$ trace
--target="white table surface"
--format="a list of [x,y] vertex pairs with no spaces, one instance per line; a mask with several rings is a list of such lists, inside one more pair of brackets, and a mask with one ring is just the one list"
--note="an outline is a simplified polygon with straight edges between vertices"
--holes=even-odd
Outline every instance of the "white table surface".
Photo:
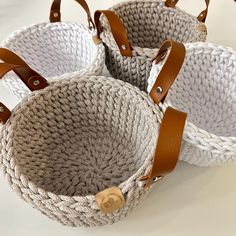
[[[41,235],[60,236],[64,235],[69,236],[77,235],[86,236],[140,235],[171,236],[236,236],[236,163],[230,163],[221,167],[211,168],[198,168],[184,163],[180,163],[173,174],[167,177],[159,184],[154,189],[145,201],[126,219],[111,226],[89,229],[73,228],[65,227],[48,219],[35,210],[18,198],[15,194],[8,186],[5,179],[0,174],[0,236],[43,236]],[[48,19],[48,11],[51,0],[0,0],[0,41],[14,30],[29,24],[45,21]],[[236,26],[235,22],[236,10],[236,3],[232,0],[212,0],[209,16],[207,22],[209,34],[208,41],[213,42],[232,47],[236,50]],[[62,15],[63,19],[80,21],[86,23],[85,13],[72,1],[66,0],[63,4],[63,11]],[[179,5],[188,11],[197,15],[204,6],[204,0],[182,0]],[[97,8],[104,9],[113,4],[120,1],[104,0],[87,0],[93,11]],[[0,97],[1,101],[7,101],[14,104],[16,100],[2,88],[0,83]]]

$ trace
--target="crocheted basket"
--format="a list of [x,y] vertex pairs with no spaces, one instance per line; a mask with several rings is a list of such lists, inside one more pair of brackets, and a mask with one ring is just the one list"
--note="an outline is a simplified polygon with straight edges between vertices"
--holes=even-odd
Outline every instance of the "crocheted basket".
[[[15,32],[1,43],[2,47],[7,48],[15,52],[19,55],[33,68],[45,77],[49,77],[53,80],[63,78],[63,75],[69,73],[74,73],[83,74],[88,73],[100,75],[101,74],[105,63],[105,53],[102,45],[94,45],[92,38],[94,31],[92,28],[93,24],[88,6],[84,0],[76,0],[84,8],[88,15],[89,27],[73,22],[61,22],[60,4],[62,0],[54,0],[51,9],[50,18],[50,22],[42,23],[26,27]],[[4,84],[19,98],[23,98],[29,91],[14,74],[9,74],[4,80]]]
[[[29,89],[35,92],[25,97],[15,109],[11,112],[4,104],[0,103],[0,120],[3,124],[0,130],[0,165],[12,189],[24,200],[52,219],[69,226],[95,226],[113,223],[123,218],[135,207],[139,204],[149,191],[147,187],[161,179],[168,172],[174,169],[180,149],[186,114],[168,107],[161,124],[163,114],[146,93],[122,81],[100,76],[85,76],[71,75],[66,79],[55,81],[49,85],[46,80],[37,73],[25,65],[0,64],[0,78],[12,69],[14,70]],[[0,53],[9,54],[10,52],[5,49],[0,49]],[[13,62],[5,56],[4,61]],[[17,56],[10,53],[11,57]]]
[[[206,27],[204,23],[207,16],[209,0],[205,0],[207,7],[197,18],[189,14],[175,6],[178,0],[166,0],[165,2],[156,0],[144,0],[140,1],[128,1],[116,5],[108,10],[114,11],[117,15],[109,11],[97,11],[95,14],[95,21],[98,33],[97,38],[102,39],[106,47],[106,64],[109,71],[114,78],[121,78],[125,81],[146,91],[148,79],[152,64],[152,60],[162,42],[167,39],[172,39],[178,42],[189,42],[205,41],[207,34]],[[99,21],[102,12],[105,16]]]
[[[153,67],[150,75],[148,91],[153,90],[152,86],[156,80],[155,88],[159,86],[161,92],[161,83],[166,80],[160,76],[164,69],[167,73],[166,78],[169,77],[176,81],[170,90],[166,102],[165,107],[171,105],[188,113],[188,124],[185,130],[185,138],[189,151],[185,155],[181,155],[181,159],[195,165],[202,166],[209,166],[218,165],[230,161],[236,160],[236,52],[231,49],[208,43],[191,43],[185,45],[186,49],[186,53],[183,65],[176,65],[176,61],[182,60],[179,52],[175,55],[175,59],[170,63],[166,61],[159,62],[158,60],[154,61]],[[173,68],[178,67],[180,73],[173,74]]]

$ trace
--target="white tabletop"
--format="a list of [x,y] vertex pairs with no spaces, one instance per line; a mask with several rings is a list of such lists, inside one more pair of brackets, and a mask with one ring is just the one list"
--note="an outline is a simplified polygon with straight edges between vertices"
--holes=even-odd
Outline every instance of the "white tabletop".
[[[113,225],[92,229],[71,228],[62,226],[59,224],[50,220],[39,212],[33,209],[19,198],[9,187],[5,179],[0,174],[0,236],[40,236],[44,235],[57,236],[71,236],[75,235],[86,236],[140,235],[171,236],[236,236],[236,163],[230,163],[221,167],[209,168],[198,168],[181,162],[177,167],[175,172],[167,177],[155,187],[146,200],[124,220]],[[48,11],[51,0],[0,0],[0,41],[14,30],[33,23],[45,21],[48,19]],[[236,10],[236,3],[232,0],[212,0],[209,15],[207,22],[209,35],[208,41],[232,47],[236,50],[236,26],[235,22]],[[85,13],[72,1],[67,1],[63,6],[63,19],[80,21],[86,23]],[[204,6],[204,0],[189,0],[180,2],[179,6],[196,15]],[[120,1],[104,0],[87,0],[93,11],[97,8],[104,9],[113,4]],[[7,100],[14,103],[15,99],[2,88],[0,83],[0,97],[1,101]]]

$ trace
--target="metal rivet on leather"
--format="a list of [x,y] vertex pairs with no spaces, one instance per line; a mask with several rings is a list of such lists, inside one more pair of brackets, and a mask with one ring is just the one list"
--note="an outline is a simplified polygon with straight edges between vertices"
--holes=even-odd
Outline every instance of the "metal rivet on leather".
[[163,90],[161,87],[157,87],[156,92],[160,94],[161,92],[162,94]]
[[32,83],[36,86],[38,86],[40,83],[40,81],[38,80],[36,80]]
[[125,50],[128,48],[123,44],[122,43],[121,47],[124,51]]
[[52,14],[54,15],[53,16],[56,18],[60,15],[56,12]]

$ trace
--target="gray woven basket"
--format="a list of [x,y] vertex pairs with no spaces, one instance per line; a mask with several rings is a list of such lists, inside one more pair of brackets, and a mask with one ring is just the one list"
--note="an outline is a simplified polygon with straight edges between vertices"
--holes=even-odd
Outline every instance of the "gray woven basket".
[[[109,24],[105,17],[101,17],[100,24],[95,12],[95,20],[97,17],[97,30],[102,34],[97,36],[103,41],[106,46],[106,64],[109,71],[114,78],[121,78],[125,81],[137,86],[142,90],[146,90],[147,86],[147,82],[152,64],[152,59],[156,54],[158,49],[163,41],[167,39],[171,39],[178,42],[191,42],[204,41],[206,40],[207,32],[204,22],[207,16],[209,1],[206,0],[207,7],[197,18],[174,6],[178,1],[173,1],[145,0],[139,1],[135,1],[127,1],[116,5],[108,9],[115,12],[125,26],[125,30],[118,29],[116,33],[115,31],[116,26],[112,26],[115,16],[110,17]],[[111,29],[112,27],[114,29],[113,33],[118,34],[116,35],[112,34]]]

